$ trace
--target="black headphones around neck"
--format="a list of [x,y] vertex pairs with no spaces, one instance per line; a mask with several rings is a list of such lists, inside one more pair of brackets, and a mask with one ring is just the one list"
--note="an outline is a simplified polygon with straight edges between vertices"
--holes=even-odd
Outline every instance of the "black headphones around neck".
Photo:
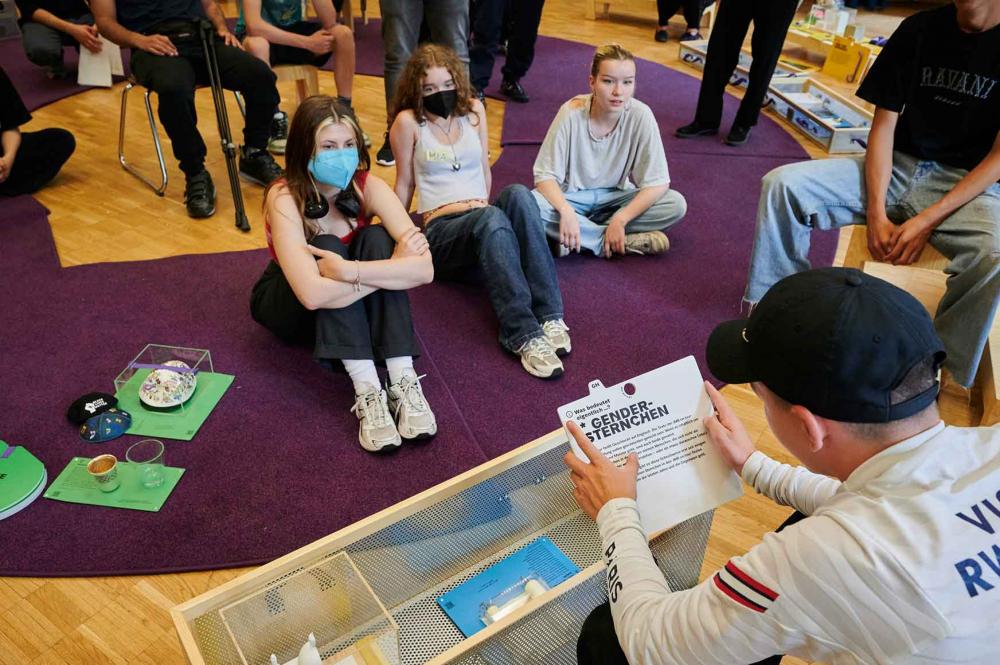
[[[314,183],[313,193],[305,203],[303,209],[303,214],[307,219],[316,220],[326,217],[330,211],[329,201],[319,192]],[[337,195],[334,201],[334,207],[349,219],[357,219],[360,214],[360,202],[348,185],[347,189],[341,190]]]

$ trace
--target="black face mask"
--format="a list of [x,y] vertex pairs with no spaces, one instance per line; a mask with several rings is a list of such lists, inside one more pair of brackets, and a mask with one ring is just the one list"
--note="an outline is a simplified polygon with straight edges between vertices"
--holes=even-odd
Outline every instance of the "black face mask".
[[455,90],[444,90],[423,97],[423,105],[426,110],[434,114],[443,118],[448,118],[454,110],[457,100],[457,94]]

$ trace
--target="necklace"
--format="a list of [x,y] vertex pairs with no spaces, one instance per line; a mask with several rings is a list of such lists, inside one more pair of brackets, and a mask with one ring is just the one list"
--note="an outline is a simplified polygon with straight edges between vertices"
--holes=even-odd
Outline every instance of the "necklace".
[[461,164],[457,156],[454,146],[455,141],[452,140],[450,133],[452,128],[452,124],[454,120],[454,115],[449,116],[447,130],[443,129],[435,123],[431,122],[439,131],[443,133],[447,140],[446,146],[447,144],[451,150],[453,159],[451,165],[452,171],[457,172],[461,170]]
[[590,104],[588,109],[587,126],[588,133],[591,139],[596,142],[602,142],[608,138],[618,127],[624,115],[624,111],[619,115],[611,129],[600,136],[595,135],[592,125],[593,117],[593,99],[591,96]]

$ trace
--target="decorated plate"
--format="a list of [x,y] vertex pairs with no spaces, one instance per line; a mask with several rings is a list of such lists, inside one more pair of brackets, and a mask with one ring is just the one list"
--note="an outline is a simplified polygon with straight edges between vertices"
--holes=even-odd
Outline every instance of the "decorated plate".
[[[189,372],[178,372],[166,369],[154,369],[144,380],[139,390],[139,399],[148,406],[156,408],[168,408],[182,404],[192,396],[195,390],[197,382],[196,374]],[[178,360],[171,360],[163,364],[167,366],[189,368],[188,364]]]

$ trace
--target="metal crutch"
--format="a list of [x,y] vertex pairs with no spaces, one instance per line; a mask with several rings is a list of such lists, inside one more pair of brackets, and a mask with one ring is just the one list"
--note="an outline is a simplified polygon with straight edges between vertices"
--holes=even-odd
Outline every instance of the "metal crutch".
[[251,229],[245,210],[236,160],[237,148],[233,141],[219,72],[214,40],[216,30],[210,21],[202,20],[199,27],[216,114],[222,150],[225,156],[227,168],[235,209],[235,226],[245,232]]

